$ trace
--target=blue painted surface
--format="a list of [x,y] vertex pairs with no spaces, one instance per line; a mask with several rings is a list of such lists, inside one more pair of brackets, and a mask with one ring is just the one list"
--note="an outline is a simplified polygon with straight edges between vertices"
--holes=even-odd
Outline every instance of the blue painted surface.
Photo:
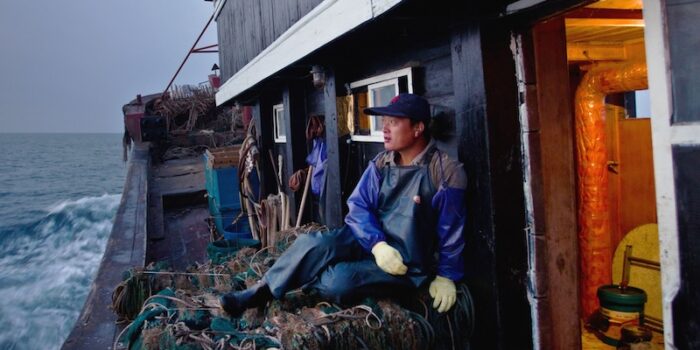
[[235,236],[238,234],[243,234],[248,236],[244,238],[253,238],[250,235],[250,229],[248,219],[244,214],[234,225],[233,222],[239,215],[241,211],[239,210],[224,210],[220,212],[212,215],[216,225],[217,231],[226,237],[227,233],[230,236]]
[[210,211],[212,215],[225,210],[240,210],[241,206],[239,194],[238,172],[236,167],[214,168],[211,167],[206,153],[202,156],[205,164],[205,187],[207,191]]

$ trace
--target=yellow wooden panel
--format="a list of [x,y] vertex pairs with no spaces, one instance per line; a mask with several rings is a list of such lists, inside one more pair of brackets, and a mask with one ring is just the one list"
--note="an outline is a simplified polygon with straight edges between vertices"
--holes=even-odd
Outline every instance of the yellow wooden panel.
[[656,204],[651,135],[650,118],[640,118],[636,119],[623,119],[619,121],[619,148],[620,198],[620,232],[627,232],[640,225],[647,223],[653,223],[657,222]]
[[634,27],[644,27],[644,23],[643,19],[628,19],[606,18],[566,18],[566,27]]
[[643,41],[632,42],[628,42],[624,43],[626,55],[630,60],[646,61],[646,54],[644,41]]
[[364,113],[364,109],[368,107],[368,92],[360,92],[356,94],[358,106],[358,128],[359,126],[358,134],[369,134],[370,124],[369,116]]
[[629,10],[636,9],[638,10],[643,8],[642,0],[601,0],[585,7],[592,8],[620,9],[627,9]]
[[644,37],[644,27],[604,27],[587,26],[583,27],[571,26],[567,26],[567,43],[578,42],[609,43],[611,42],[616,43],[628,42],[634,40],[641,41]]
[[600,44],[578,43],[567,43],[567,59],[570,61],[578,61],[619,60],[626,60],[626,51],[624,46],[620,44]]
[[[613,259],[613,283],[617,284],[621,281],[625,247],[628,245],[632,246],[632,256],[649,260],[659,263],[659,250],[658,227],[656,224],[644,224],[630,231],[622,240],[615,251]],[[658,319],[662,319],[661,289],[660,271],[650,269],[636,265],[631,265],[630,270],[630,274],[629,285],[643,289],[647,294],[648,301],[645,305],[645,314]]]

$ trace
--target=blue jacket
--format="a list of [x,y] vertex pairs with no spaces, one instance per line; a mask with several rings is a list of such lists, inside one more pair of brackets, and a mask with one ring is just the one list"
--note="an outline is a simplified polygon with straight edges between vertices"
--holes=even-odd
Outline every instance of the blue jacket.
[[[438,237],[438,249],[437,274],[455,281],[462,279],[464,275],[464,264],[462,254],[464,247],[463,229],[466,215],[466,209],[464,203],[465,190],[462,188],[450,187],[448,182],[444,178],[432,199],[431,203],[437,215],[437,222],[436,233]],[[366,169],[353,192],[347,201],[349,212],[345,219],[345,223],[349,226],[359,243],[369,252],[375,244],[386,239],[376,215],[378,198],[383,178],[374,160]],[[464,177],[462,169],[458,169],[460,175]],[[431,164],[438,163],[442,166],[442,161],[438,162],[431,162]],[[438,157],[443,156],[438,153]]]

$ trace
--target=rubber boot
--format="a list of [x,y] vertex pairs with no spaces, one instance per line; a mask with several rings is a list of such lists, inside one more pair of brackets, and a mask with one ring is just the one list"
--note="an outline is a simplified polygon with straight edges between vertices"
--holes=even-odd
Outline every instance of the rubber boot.
[[264,306],[269,301],[273,299],[271,292],[267,284],[261,281],[244,290],[231,292],[223,295],[220,300],[221,306],[231,317],[238,317],[246,310],[250,308]]

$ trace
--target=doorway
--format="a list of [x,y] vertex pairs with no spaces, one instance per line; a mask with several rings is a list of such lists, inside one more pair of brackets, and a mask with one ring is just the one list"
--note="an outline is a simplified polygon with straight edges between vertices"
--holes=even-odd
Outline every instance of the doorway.
[[[663,348],[663,332],[657,220],[644,34],[644,23],[641,0],[602,0],[541,21],[517,39],[520,88],[524,105],[521,109],[521,117],[526,168],[526,183],[533,236],[530,252],[536,281],[532,299],[536,300],[537,328],[542,348],[614,349],[623,326],[641,322],[652,332],[654,347]],[[644,291],[646,298],[636,320],[609,305],[605,294],[598,296],[600,286],[627,285]]]

